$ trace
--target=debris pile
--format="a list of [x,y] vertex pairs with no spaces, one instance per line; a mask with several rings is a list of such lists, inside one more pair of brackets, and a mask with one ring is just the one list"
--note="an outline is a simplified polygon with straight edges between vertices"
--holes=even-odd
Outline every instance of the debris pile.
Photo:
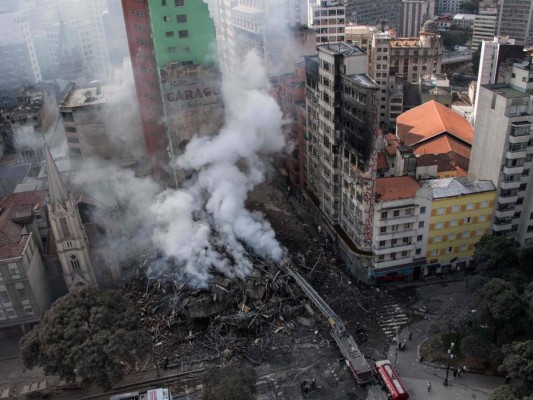
[[208,288],[193,289],[185,282],[176,281],[174,273],[152,279],[144,273],[126,282],[122,289],[136,307],[141,316],[144,327],[152,334],[157,358],[171,365],[189,365],[221,358],[223,362],[240,357],[257,364],[266,358],[273,359],[275,351],[283,348],[290,349],[295,343],[322,346],[328,343],[316,329],[313,309],[296,283],[279,266],[254,258],[254,272],[245,280],[233,280],[220,275],[214,276]]

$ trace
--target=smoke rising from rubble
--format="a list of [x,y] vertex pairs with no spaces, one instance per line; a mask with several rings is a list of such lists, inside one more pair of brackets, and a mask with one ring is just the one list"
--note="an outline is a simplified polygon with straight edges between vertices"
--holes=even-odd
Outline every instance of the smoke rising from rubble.
[[[175,167],[186,172],[190,177],[179,190],[169,189],[163,190],[149,178],[135,178],[131,172],[123,171],[119,179],[107,188],[125,209],[119,225],[112,236],[121,238],[115,244],[119,246],[126,245],[129,251],[137,251],[149,237],[153,245],[164,253],[168,262],[159,264],[170,266],[179,265],[184,276],[192,285],[203,286],[209,281],[211,267],[230,277],[244,277],[250,273],[253,266],[247,255],[249,250],[264,258],[277,261],[283,257],[283,251],[270,224],[258,213],[246,209],[245,202],[249,191],[265,180],[269,156],[283,150],[286,144],[281,128],[283,123],[282,114],[276,102],[267,94],[265,69],[256,53],[249,53],[244,62],[240,76],[223,84],[226,118],[224,126],[217,136],[193,138],[175,162]],[[160,266],[158,272],[165,272],[165,266]]]

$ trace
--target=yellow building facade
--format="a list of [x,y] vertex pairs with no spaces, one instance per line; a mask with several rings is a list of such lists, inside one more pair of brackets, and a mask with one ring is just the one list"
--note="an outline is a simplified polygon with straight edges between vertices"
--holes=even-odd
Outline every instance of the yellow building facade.
[[435,268],[437,273],[442,272],[448,272],[466,267],[472,258],[474,251],[474,246],[483,235],[491,233],[491,222],[496,190],[491,181],[472,181],[465,177],[429,180],[426,184],[432,191],[432,207],[429,222],[428,238],[426,256],[428,265],[428,269]]

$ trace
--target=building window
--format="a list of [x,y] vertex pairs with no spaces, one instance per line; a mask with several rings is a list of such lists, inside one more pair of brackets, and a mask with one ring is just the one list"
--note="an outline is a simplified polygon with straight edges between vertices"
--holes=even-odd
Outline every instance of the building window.
[[388,213],[386,212],[381,212],[381,219],[387,219],[387,217]]
[[438,229],[442,229],[443,225],[443,224],[442,222],[438,222],[435,224],[435,228]]
[[66,139],[68,143],[73,143],[78,144],[79,142],[79,138],[75,137],[68,137],[67,135]]
[[188,30],[181,30],[179,31],[178,32],[179,38],[185,38],[189,37],[189,35]]
[[439,243],[441,242],[441,236],[435,236],[434,238],[434,242]]
[[450,221],[450,226],[453,227],[457,226],[457,220],[455,219]]
[[453,249],[452,247],[448,247],[447,249],[447,253],[449,254],[452,253]]
[[473,203],[468,203],[466,209],[468,210],[472,210],[473,208]]
[[190,46],[186,45],[182,46],[181,45],[180,49],[182,53],[188,53],[186,54],[190,53]]
[[166,37],[173,37],[174,35],[174,31],[167,31],[166,33]]
[[166,0],[162,0],[162,6],[166,6],[167,4],[166,5]]
[[187,21],[187,15],[183,14],[180,14],[176,16],[176,19],[177,23],[186,23]]
[[468,217],[464,219],[464,222],[465,224],[469,224],[471,221],[471,217]]
[[420,210],[420,214],[425,214],[426,210],[426,207],[421,207]]
[[382,261],[383,259],[384,261],[384,255],[379,255],[378,258],[378,260]]
[[5,304],[7,304],[11,303],[11,301],[10,299],[7,291],[0,291],[0,297],[1,301]]
[[476,232],[476,236],[482,236],[483,232],[483,230],[481,229],[477,229]]
[[424,226],[424,221],[420,221],[418,225],[419,228],[423,228]]
[[65,126],[65,131],[67,132],[74,133],[76,132],[76,128],[75,127],[71,127],[67,126],[66,128]]
[[530,171],[529,169],[524,169],[522,173],[522,176],[528,176]]
[[26,292],[24,288],[18,288],[18,293],[21,300],[22,301],[28,300],[28,298]]
[[399,210],[395,210],[393,213],[393,214],[394,217],[398,217],[400,215],[400,211]]
[[9,318],[16,318],[16,314],[14,310],[7,310],[8,319]]
[[11,276],[13,277],[11,278],[18,278],[19,274],[19,271],[17,267],[15,266],[9,268]]
[[34,313],[32,307],[25,307],[24,310],[27,315],[34,315]]
[[421,253],[421,249],[419,248],[417,249],[416,249],[415,253],[416,255],[420,255]]
[[163,18],[164,22],[171,22],[172,20],[172,16],[166,15],[168,16],[164,16]]
[[434,249],[431,254],[433,256],[437,256],[439,254],[439,250],[438,249]]
[[486,217],[485,215],[481,215],[478,217],[478,221],[481,222],[485,222],[486,218]]
[[488,202],[486,201],[482,201],[481,204],[481,208],[486,208],[488,206]]
[[175,0],[175,6],[177,7],[181,7],[185,5],[185,3],[184,5],[185,0]]
[[379,244],[380,247],[384,247],[385,245],[385,241],[380,241]]
[[454,212],[458,212],[459,211],[459,207],[460,206],[456,205],[452,207],[452,211]]
[[441,207],[437,209],[437,214],[441,215],[444,214],[445,209],[442,207]]
[[454,233],[450,233],[448,236],[448,240],[453,240],[455,239],[455,235]]
[[408,255],[408,251],[402,251],[401,253],[402,257],[406,257]]
[[417,242],[421,242],[423,239],[423,235],[418,235],[417,238]]
[[76,256],[72,254],[70,262],[73,270],[76,271],[80,270],[80,263]]
[[398,225],[393,225],[392,228],[392,232],[394,232],[398,231]]
[[168,47],[167,50],[168,53],[176,53],[176,47]]
[[465,251],[467,250],[467,246],[466,244],[462,244],[460,247],[460,251]]
[[386,233],[386,229],[388,228],[384,227],[380,227],[380,233]]

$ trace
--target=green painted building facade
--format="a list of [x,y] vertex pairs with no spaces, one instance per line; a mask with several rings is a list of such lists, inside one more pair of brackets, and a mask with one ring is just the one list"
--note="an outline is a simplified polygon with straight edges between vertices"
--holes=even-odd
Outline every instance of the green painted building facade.
[[209,13],[208,6],[203,0],[149,0],[150,18],[157,64],[159,68],[164,68],[170,63],[180,63],[210,66],[216,61],[216,42],[214,22]]

